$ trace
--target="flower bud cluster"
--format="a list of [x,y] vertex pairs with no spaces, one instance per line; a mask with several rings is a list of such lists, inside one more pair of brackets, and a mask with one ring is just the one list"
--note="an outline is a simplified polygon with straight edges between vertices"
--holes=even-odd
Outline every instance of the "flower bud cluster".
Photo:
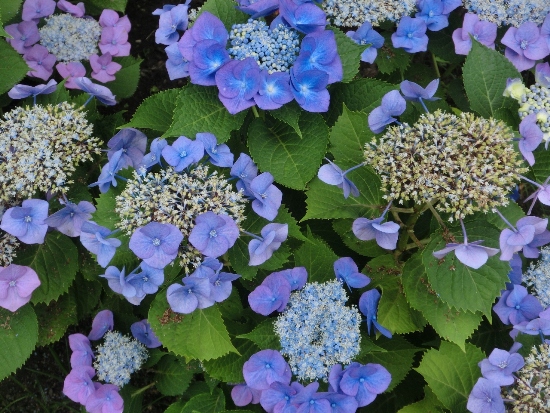
[[364,153],[366,160],[380,175],[385,199],[402,201],[412,200],[416,203],[421,204],[428,201],[434,203],[439,210],[451,214],[450,220],[463,218],[478,211],[486,211],[508,204],[507,194],[514,188],[518,179],[517,174],[526,171],[512,145],[513,135],[504,122],[493,119],[476,118],[472,113],[462,113],[459,117],[439,110],[432,114],[423,114],[413,127],[405,123],[399,126],[391,126],[378,142],[374,141],[366,144]]
[[346,307],[347,295],[340,281],[334,280],[323,284],[315,283],[309,283],[302,289],[292,294],[289,301],[288,308],[280,315],[275,323],[275,332],[279,336],[282,349],[281,353],[288,357],[292,371],[300,380],[315,380],[319,378],[326,380],[332,366],[339,363],[349,364],[360,351],[360,336],[359,327],[361,323],[361,316],[356,307]]
[[48,49],[48,51],[56,56],[58,61],[65,62],[71,62],[87,60],[92,55],[98,53],[98,44],[102,30],[100,25],[95,19],[87,19],[76,17],[65,13],[63,14],[57,14],[45,19],[46,23],[40,30],[40,44]]
[[393,21],[397,21],[404,17],[412,14],[416,9],[416,2],[413,0],[403,0],[399,1],[391,0],[325,0],[322,5],[328,17],[335,26],[354,27],[361,26],[364,22],[368,22],[375,26],[379,25],[386,20]]
[[529,21],[538,24],[542,23],[547,14],[550,12],[550,4],[545,0],[533,0],[529,1],[519,0],[464,0],[464,6],[469,12],[477,14],[480,20],[492,22],[498,25],[511,25],[517,27],[523,23]]
[[532,287],[532,294],[537,297],[544,307],[550,306],[550,247],[545,247],[541,249],[541,257],[537,263],[531,263],[530,267],[524,275],[523,279],[526,285]]
[[521,119],[533,113],[537,114],[537,123],[546,137],[550,136],[550,121],[549,117],[550,111],[550,89],[538,83],[537,83],[525,89],[525,93],[519,101],[521,105],[518,112]]
[[92,127],[81,110],[70,103],[64,102],[57,105],[26,107],[18,107],[5,114],[0,124],[0,201],[5,203],[20,199],[31,198],[36,191],[50,192],[52,194],[67,192],[66,184],[73,183],[69,179],[77,164],[91,160],[93,153],[99,154],[101,142],[92,136]]
[[1,230],[0,231],[0,267],[5,267],[11,264],[16,255],[16,249],[20,244],[17,238]]
[[249,57],[254,58],[262,70],[266,69],[269,73],[278,72],[288,72],[290,68],[296,59],[299,51],[300,40],[296,31],[281,24],[276,27],[272,30],[262,21],[249,19],[247,23],[233,25],[229,35],[230,42],[232,47],[228,51],[231,56],[237,60],[243,60]]
[[[235,192],[225,178],[219,176],[216,172],[208,174],[208,165],[197,165],[186,172],[178,173],[171,167],[155,172],[149,172],[142,176],[135,172],[133,178],[128,180],[126,187],[122,193],[116,197],[116,211],[122,219],[116,226],[129,235],[133,234],[135,230],[151,222],[171,224],[177,227],[187,240],[194,225],[195,218],[201,214],[209,211],[231,217],[238,224],[245,219],[244,213],[245,201],[242,192]],[[180,265],[185,266],[187,271],[191,270],[190,264],[198,265],[202,260],[202,254],[189,244],[182,244],[178,255],[181,259]]]

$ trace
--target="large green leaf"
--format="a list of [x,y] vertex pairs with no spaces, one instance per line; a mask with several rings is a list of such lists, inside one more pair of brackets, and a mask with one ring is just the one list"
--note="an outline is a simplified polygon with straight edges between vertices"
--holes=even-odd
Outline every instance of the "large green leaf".
[[34,269],[40,278],[41,284],[33,293],[32,298],[32,303],[49,303],[68,291],[76,275],[78,268],[78,255],[76,247],[70,238],[58,232],[48,233],[43,244],[31,245],[27,246],[23,251],[19,252],[17,257],[14,261],[18,264],[28,266]]
[[0,39],[0,56],[3,56],[0,60],[0,95],[8,91],[25,76],[30,69],[25,62],[21,55],[14,50],[5,40]]
[[220,143],[227,141],[230,137],[230,132],[240,128],[248,111],[242,111],[235,115],[231,115],[219,100],[217,88],[188,84],[181,92],[178,98],[176,108],[173,114],[173,120],[169,129],[165,132],[164,137],[175,137],[183,135],[193,139],[198,132],[209,132],[214,134]]
[[237,383],[244,382],[244,379],[242,371],[244,363],[254,354],[260,351],[260,348],[250,341],[236,338],[235,343],[236,347],[240,354],[230,353],[217,359],[203,362],[204,369],[211,377],[228,383]]
[[365,143],[371,140],[373,134],[367,126],[367,118],[366,113],[350,111],[344,102],[343,111],[334,126],[332,127],[330,135],[330,151],[341,168],[348,167],[364,162],[363,152]]
[[1,25],[3,25],[13,18],[14,18],[18,11],[23,1],[24,0],[3,0],[0,5],[0,21]]
[[299,123],[299,119],[302,111],[296,101],[293,101],[284,105],[279,109],[270,111],[270,115],[279,120],[291,126],[299,137],[302,137],[302,133],[300,129]]
[[[434,290],[442,300],[452,307],[474,313],[479,311],[490,317],[493,303],[496,297],[500,296],[500,292],[505,286],[505,282],[509,280],[507,275],[510,269],[509,263],[500,260],[498,256],[490,257],[486,263],[478,269],[474,269],[463,264],[458,260],[453,251],[446,255],[444,259],[438,260],[431,254],[445,247],[446,242],[440,232],[433,235],[430,242],[423,251],[422,258],[428,276],[428,280]],[[498,247],[499,231],[490,225],[481,220],[477,220],[473,222],[466,222],[466,228],[469,241],[484,240],[483,246]],[[451,229],[458,243],[462,240],[461,230],[456,227]]]
[[22,366],[34,349],[38,339],[38,328],[37,317],[31,305],[27,304],[13,313],[0,307],[0,381]]
[[148,320],[155,333],[166,348],[176,354],[183,356],[187,359],[209,360],[224,356],[230,352],[239,353],[232,344],[218,308],[214,306],[203,309],[197,309],[190,314],[179,314],[172,311],[167,302],[166,293],[159,292],[150,307]]
[[140,64],[144,60],[130,56],[119,58],[114,58],[122,67],[120,71],[116,73],[116,79],[108,84],[109,90],[115,95],[118,102],[122,99],[127,98],[133,95],[137,88],[140,76]]
[[274,331],[274,320],[269,319],[262,322],[255,327],[251,332],[237,336],[240,338],[244,338],[251,341],[257,345],[261,350],[269,349],[278,350],[280,349],[280,342],[277,336]]
[[383,46],[378,51],[375,62],[380,73],[387,74],[393,73],[394,71],[399,70],[402,72],[410,65],[412,54],[407,52],[402,48],[394,48],[390,37],[390,33],[384,33],[385,41]]
[[442,411],[443,406],[429,387],[425,385],[424,390],[424,399],[422,400],[406,406],[398,411],[397,413],[438,413]]
[[225,397],[221,389],[217,388],[210,394],[204,393],[193,397],[187,402],[181,411],[181,413],[192,413],[196,412],[205,413],[218,413],[225,410]]
[[181,90],[179,89],[172,89],[160,92],[145,99],[136,111],[129,122],[118,128],[125,128],[129,127],[149,129],[163,133],[168,130],[172,122],[173,113],[176,107],[177,100]]
[[[92,6],[100,10],[107,9],[112,9],[120,12],[124,12],[126,8],[127,0],[85,0],[85,6]],[[88,11],[88,7],[86,10]]]
[[302,221],[309,219],[356,218],[363,216],[371,218],[380,215],[382,211],[380,207],[388,202],[382,199],[381,185],[379,177],[369,167],[362,167],[352,171],[346,175],[357,187],[360,193],[359,197],[354,197],[351,195],[346,199],[341,188],[327,184],[316,178],[310,183],[306,196],[307,212]]
[[187,366],[182,360],[172,355],[164,355],[155,368],[155,380],[157,389],[164,395],[169,396],[175,396],[183,394],[191,382],[195,371],[191,366]]
[[70,325],[78,323],[76,301],[73,293],[70,290],[69,293],[63,295],[49,305],[41,304],[37,304],[35,308],[38,320],[39,329],[38,346],[44,346],[56,342],[63,336]]
[[475,383],[480,376],[480,371],[477,365],[485,356],[481,350],[470,344],[466,344],[465,351],[462,351],[458,345],[442,341],[439,350],[433,349],[426,352],[417,370],[424,378],[433,392],[441,403],[448,409],[454,413],[463,413],[467,412],[466,407],[467,400],[472,389]]
[[482,320],[482,314],[479,312],[473,313],[468,311],[452,309],[444,302],[439,298],[429,283],[427,273],[422,261],[421,254],[417,253],[408,260],[403,268],[403,272],[402,279],[404,292],[410,305],[414,308],[421,311],[424,317],[441,337],[446,340],[455,343],[463,350],[465,349],[465,342],[467,338],[471,336]]
[[296,266],[301,266],[305,267],[308,273],[308,282],[317,282],[321,283],[335,278],[333,267],[334,262],[339,258],[326,243],[321,239],[313,235],[308,228],[308,242],[306,242],[294,253]]
[[485,46],[472,39],[472,48],[466,59],[463,69],[463,76],[465,89],[470,103],[471,109],[484,117],[496,117],[497,111],[506,103],[503,94],[506,85],[507,78],[521,78],[520,74],[511,62],[504,56],[500,53]]
[[[539,145],[539,148],[534,152],[535,160],[535,164],[531,167],[537,181],[542,184],[547,178],[550,174],[550,151],[543,149],[542,145]],[[534,191],[534,187],[532,190]]]
[[329,27],[330,30],[334,32],[339,56],[342,62],[343,70],[343,78],[340,82],[350,82],[358,72],[360,63],[361,54],[365,50],[365,46],[361,46],[357,44],[336,27]]
[[308,112],[302,112],[299,119],[299,126],[302,133],[301,137],[295,132],[294,128],[269,116],[264,121],[258,118],[251,123],[248,130],[248,143],[251,155],[262,171],[269,171],[277,182],[285,186],[295,189],[305,189],[306,184],[315,176],[325,154],[328,141],[328,129],[320,115]]
[[231,0],[207,0],[201,7],[199,15],[204,12],[207,11],[218,17],[224,24],[227,30],[229,31],[233,24],[242,23],[246,23],[250,16],[237,9],[238,4]]

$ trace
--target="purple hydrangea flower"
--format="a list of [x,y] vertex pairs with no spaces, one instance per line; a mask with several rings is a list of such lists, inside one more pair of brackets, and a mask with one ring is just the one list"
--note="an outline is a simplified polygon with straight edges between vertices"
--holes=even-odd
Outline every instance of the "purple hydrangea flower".
[[291,287],[291,291],[295,291],[304,287],[307,281],[307,275],[308,277],[307,271],[305,267],[295,267],[295,268],[283,270],[272,274],[279,274],[285,277]]
[[165,146],[162,150],[162,156],[170,166],[173,166],[176,172],[181,172],[191,164],[199,162],[204,155],[204,147],[201,141],[197,140],[191,140],[185,136],[181,136],[171,145]]
[[198,215],[195,220],[195,225],[189,235],[189,242],[205,256],[215,258],[224,254],[227,250],[233,246],[239,236],[239,230],[233,219],[226,215],[218,215],[211,211]]
[[260,71],[260,84],[258,92],[254,97],[254,100],[258,107],[265,110],[272,110],[277,109],[288,103],[294,99],[291,89],[290,82],[290,75],[285,72],[275,72],[271,74],[264,70]]
[[128,41],[128,31],[123,27],[105,27],[102,31],[99,46],[102,54],[110,53],[113,56],[121,57],[130,55],[131,44]]
[[296,73],[301,73],[305,71],[315,70],[319,70],[328,74],[328,85],[342,80],[343,76],[343,72],[342,63],[337,50],[337,47],[334,33],[329,30],[324,30],[306,35],[301,43],[299,55],[294,63],[293,68]]
[[184,53],[184,49],[180,48],[184,57],[190,62],[188,67],[189,71],[189,75],[192,83],[205,86],[212,86],[216,85],[216,80],[215,76],[217,71],[227,63],[231,61],[230,57],[226,49],[225,44],[221,44],[215,40],[204,40],[195,44],[192,50],[192,58],[190,61]]
[[251,15],[251,18],[255,19],[266,16],[272,13],[279,8],[279,0],[239,0],[238,2],[239,6],[238,9],[247,14]]
[[154,268],[162,269],[172,261],[177,255],[181,241],[183,240],[183,236],[180,230],[176,226],[169,224],[155,222],[151,222],[146,225],[137,229],[132,235],[129,242],[129,248],[148,265]]
[[13,207],[6,210],[2,217],[0,228],[6,232],[16,237],[22,242],[26,244],[43,244],[48,226],[45,222],[48,215],[48,209],[49,205],[47,201],[36,199],[29,199],[22,202],[22,207]]
[[546,40],[540,35],[540,31],[536,24],[527,20],[517,28],[512,26],[508,30],[503,37],[501,41],[506,46],[505,55],[514,65],[520,71],[526,70],[535,66],[536,60],[542,59],[547,56],[549,52]]
[[103,83],[104,83],[116,80],[114,74],[119,71],[123,67],[118,63],[112,61],[112,57],[110,53],[106,53],[101,56],[94,54],[89,57],[90,64],[92,68],[92,72],[91,77]]
[[337,279],[341,282],[345,283],[349,287],[358,288],[362,288],[370,283],[370,278],[363,274],[359,272],[358,268],[356,264],[351,257],[343,257],[335,261],[333,265],[335,274]]
[[505,408],[501,393],[500,386],[492,381],[484,378],[479,378],[472,390],[469,396],[467,404],[467,409],[473,413],[485,413],[489,412],[494,413],[505,413]]
[[396,31],[391,37],[394,48],[402,48],[409,53],[414,53],[427,50],[428,38],[426,34],[427,26],[425,20],[418,18],[412,18],[409,16],[404,16],[399,23]]
[[549,220],[531,216],[527,216],[518,220],[516,224],[517,228],[511,229],[507,228],[502,231],[499,238],[501,253],[500,259],[504,261],[509,261],[515,253],[523,250],[523,253],[526,258],[538,258],[539,254],[537,247],[544,245],[550,241],[550,233],[546,228]]
[[209,298],[217,302],[221,302],[227,299],[231,295],[232,287],[232,282],[241,276],[239,274],[235,274],[224,272],[219,272],[219,270],[209,276],[209,280],[211,284],[211,290]]
[[550,335],[550,319],[546,318],[539,317],[532,320],[527,323],[523,323],[516,325],[514,325],[514,329],[519,331],[525,334],[532,335],[541,335],[543,336]]
[[79,366],[72,369],[66,377],[64,381],[63,393],[70,399],[83,405],[85,404],[91,394],[95,393],[95,387],[92,379],[96,373],[94,368],[90,366]]
[[83,223],[90,220],[92,216],[92,213],[96,211],[96,209],[89,201],[80,201],[78,205],[71,202],[66,202],[64,207],[47,218],[43,221],[49,226],[55,228],[60,232],[70,237],[75,237],[80,236]]
[[288,234],[288,224],[283,224],[272,223],[265,226],[261,231],[262,239],[252,239],[249,243],[248,248],[250,256],[249,266],[253,266],[260,265],[269,259],[273,254],[287,238]]
[[373,402],[377,395],[385,391],[388,387],[391,381],[391,375],[386,368],[378,364],[369,363],[365,365],[350,367],[346,369],[339,384],[341,392],[347,395],[355,397],[360,408]]
[[319,382],[312,382],[300,391],[293,399],[294,403],[298,408],[297,412],[304,413],[330,413],[332,409],[329,402],[324,397],[324,393],[317,393]]
[[359,45],[366,45],[370,46],[361,53],[361,61],[373,64],[377,56],[377,49],[381,48],[384,43],[384,37],[375,31],[367,20],[355,31],[350,31],[346,32],[346,35]]
[[64,86],[69,89],[80,89],[80,87],[74,82],[75,78],[82,77],[86,75],[86,69],[81,62],[70,62],[68,63],[59,63],[56,65],[56,69],[59,74],[62,78],[66,79]]
[[46,84],[39,85],[35,86],[31,86],[19,84],[15,85],[8,93],[8,96],[13,99],[23,99],[30,96],[36,97],[37,95],[53,93],[57,87],[57,82],[52,79]]
[[4,268],[0,267],[0,307],[4,308],[10,311],[14,312],[21,307],[30,301],[33,291],[41,285],[41,283],[36,272],[30,267],[11,264]]
[[22,21],[29,21],[33,20],[37,23],[42,17],[46,17],[53,14],[57,3],[53,0],[25,0],[22,11]]
[[104,28],[110,27],[113,28],[120,28],[128,32],[131,30],[131,23],[128,17],[124,16],[120,17],[116,11],[109,9],[104,9],[99,18],[99,24]]
[[324,30],[327,23],[326,20],[326,15],[322,9],[311,2],[307,2],[288,0],[279,0],[279,12],[282,19],[293,28],[303,33],[307,34]]
[[330,403],[331,408],[330,413],[355,413],[358,407],[358,402],[354,397],[343,394],[337,393],[322,393],[323,397]]
[[146,168],[149,168],[157,164],[160,164],[161,160],[162,151],[168,144],[166,140],[162,138],[155,138],[150,145],[150,152],[145,155],[138,166],[138,170],[142,166]]
[[147,136],[140,131],[134,128],[124,128],[118,132],[108,141],[107,145],[110,149],[107,153],[109,161],[117,151],[123,150],[119,163],[122,169],[128,166],[138,167],[145,153],[147,144]]
[[359,191],[355,184],[350,179],[346,177],[346,174],[363,165],[363,164],[350,168],[345,171],[328,159],[325,158],[329,163],[320,167],[317,175],[320,180],[327,184],[336,186],[343,189],[344,198],[348,198],[350,194],[355,197],[359,196]]
[[24,52],[23,58],[31,69],[26,75],[39,78],[45,81],[49,79],[53,72],[53,67],[56,61],[56,56],[50,53],[43,45],[36,44]]
[[381,296],[377,289],[372,289],[362,294],[359,301],[359,308],[361,312],[365,315],[367,325],[368,333],[370,335],[371,327],[385,336],[391,339],[392,335],[391,332],[377,322],[377,309],[379,300]]
[[403,95],[406,100],[421,102],[424,100],[431,101],[436,100],[440,98],[434,97],[439,85],[439,79],[435,79],[428,84],[425,89],[416,83],[406,80],[401,82],[400,87],[401,91]]
[[211,133],[196,133],[196,140],[200,141],[203,145],[205,150],[209,157],[210,162],[214,165],[220,167],[232,167],[234,157],[229,148],[226,144],[218,144],[215,136]]
[[235,405],[240,407],[245,406],[249,404],[257,404],[260,402],[260,398],[263,392],[255,389],[250,388],[249,386],[244,383],[233,386],[231,392],[231,396],[233,401]]
[[352,225],[352,231],[357,238],[364,241],[375,239],[378,245],[383,248],[391,250],[395,249],[397,243],[399,227],[399,224],[389,221],[382,223],[384,216],[372,220],[365,218],[357,218]]
[[290,76],[292,89],[291,90],[296,101],[304,110],[311,112],[326,112],[329,106],[330,98],[329,91],[325,88],[328,84],[329,75],[325,72],[320,70],[310,70],[297,72],[293,66],[290,71]]
[[97,260],[99,265],[105,268],[114,256],[117,248],[121,245],[121,240],[114,238],[106,238],[114,233],[107,228],[99,225],[92,221],[87,221],[82,224],[81,228],[80,241],[87,250],[97,255]]
[[6,26],[5,30],[12,38],[7,38],[6,40],[18,53],[23,54],[32,46],[40,40],[40,36],[37,25],[34,21],[24,21],[19,23]]
[[164,4],[166,5],[163,5],[162,9],[160,8],[155,9],[152,13],[152,15],[157,15],[159,16],[165,13],[170,11],[171,9],[175,7],[175,5],[168,4]]
[[133,336],[140,342],[148,348],[156,348],[161,346],[162,344],[153,331],[150,326],[147,320],[146,319],[133,323],[130,328]]
[[251,356],[244,364],[243,369],[243,373],[246,383],[251,389],[262,390],[268,389],[273,382],[279,382],[283,384],[289,384],[292,374],[289,366],[282,356],[277,350],[263,350]]
[[92,322],[92,328],[88,336],[88,339],[93,341],[98,340],[102,338],[106,332],[112,330],[114,326],[114,319],[112,311],[108,310],[102,310],[95,316]]
[[178,313],[188,314],[192,312],[197,308],[201,309],[214,305],[214,300],[210,298],[211,290],[211,284],[208,278],[187,277],[183,279],[183,286],[179,284],[173,284],[168,287],[167,292],[167,300],[172,310]]
[[186,3],[177,5],[160,14],[159,27],[155,33],[155,43],[160,44],[169,45],[175,43],[179,40],[179,35],[178,31],[183,31],[187,29],[188,23],[188,6],[191,0],[187,0]]
[[257,63],[251,56],[241,61],[236,60],[232,60],[222,66],[215,74],[215,81],[219,91],[219,98],[226,108],[231,114],[235,114],[255,105],[254,97],[259,90],[260,84],[260,70]]
[[91,413],[122,413],[124,409],[124,401],[118,392],[119,390],[117,386],[112,384],[101,384],[87,399],[85,405],[86,410]]
[[252,202],[252,209],[260,216],[270,221],[272,221],[277,216],[282,200],[282,193],[273,183],[274,178],[269,172],[265,172],[252,179],[249,185],[249,188],[254,198]]
[[[195,46],[200,42],[207,40],[213,40],[225,49],[229,34],[220,19],[209,12],[205,11],[197,18],[192,28],[188,29],[183,35],[178,43],[182,54],[186,60],[191,61],[194,59],[195,51]],[[207,49],[210,42],[201,47],[201,51]],[[206,68],[203,61],[201,67]]]
[[125,298],[129,299],[137,295],[137,290],[133,285],[128,282],[125,273],[125,267],[120,271],[114,266],[109,266],[103,275],[100,275],[100,277],[107,279],[109,287],[115,292],[119,294],[122,294]]
[[[550,88],[550,64],[547,62],[543,63],[536,64],[535,73],[535,81],[540,84],[546,87],[546,88]],[[550,27],[550,19],[548,16],[545,20],[545,23],[547,20]]]
[[525,364],[522,356],[517,353],[510,353],[507,351],[495,348],[487,358],[478,363],[482,373],[483,377],[494,382],[500,386],[512,385],[515,381],[513,373],[521,369]]
[[112,93],[107,87],[95,84],[89,79],[85,77],[78,77],[73,80],[74,84],[78,86],[78,88],[88,94],[92,97],[94,97],[102,103],[106,105],[111,106],[116,104],[116,97]]
[[85,12],[85,8],[84,3],[80,2],[75,5],[66,0],[58,0],[57,7],[61,10],[70,14],[75,17],[79,18],[84,16]]
[[251,292],[248,297],[248,301],[252,310],[262,315],[266,316],[277,310],[277,311],[282,312],[285,308],[290,297],[291,285],[285,276],[280,271],[267,276],[262,283]]
[[478,245],[483,242],[482,240],[474,241],[468,243],[466,238],[465,242],[460,244],[454,243],[449,243],[441,250],[433,252],[434,257],[438,259],[443,259],[445,255],[454,250],[458,260],[465,265],[472,268],[477,269],[485,264],[490,256],[496,255],[499,251],[498,249]]
[[166,67],[170,80],[173,80],[183,78],[189,76],[189,63],[183,56],[180,49],[178,44],[174,43],[166,47],[165,50],[168,58],[166,62]]
[[80,366],[92,366],[93,352],[91,346],[90,341],[87,337],[82,334],[78,333],[69,335],[69,345],[72,351],[70,360],[71,368],[76,368]]
[[300,383],[294,382],[289,385],[276,381],[271,384],[269,388],[265,389],[261,392],[260,403],[266,412],[272,412],[276,411],[280,412],[293,411],[295,403],[295,398],[304,388]]
[[256,165],[250,156],[246,154],[241,153],[239,157],[232,167],[230,171],[230,175],[238,179],[236,186],[239,191],[242,191],[245,196],[253,197],[254,196],[250,188],[250,184],[254,178],[258,175],[258,169]]
[[164,270],[150,266],[145,261],[140,264],[141,272],[129,275],[127,281],[135,286],[137,290],[141,291],[145,294],[153,294],[157,292],[160,286],[164,281]]
[[372,110],[368,117],[368,124],[373,133],[379,133],[383,131],[387,125],[397,121],[394,117],[402,114],[406,108],[406,101],[397,90],[388,92],[382,99],[381,104],[382,105]]
[[534,156],[532,152],[537,148],[542,141],[543,137],[543,132],[537,124],[537,114],[533,113],[524,118],[519,125],[519,130],[521,138],[518,144],[521,153],[530,166],[533,166],[535,162]]
[[497,34],[497,25],[494,23],[486,21],[480,21],[476,13],[466,13],[464,17],[463,27],[453,31],[452,37],[455,47],[455,54],[468,55],[472,45],[472,41],[470,35],[482,44],[492,49],[495,49],[495,42]]
[[523,322],[532,320],[538,317],[539,313],[544,309],[537,298],[529,294],[526,288],[520,285],[514,285],[512,290],[504,290],[497,304],[494,305],[493,309],[504,324],[508,324],[517,325]]

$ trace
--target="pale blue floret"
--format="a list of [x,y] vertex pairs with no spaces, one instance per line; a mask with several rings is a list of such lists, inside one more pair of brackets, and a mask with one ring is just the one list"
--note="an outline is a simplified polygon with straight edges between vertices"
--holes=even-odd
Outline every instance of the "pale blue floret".
[[496,23],[498,25],[512,25],[517,27],[525,22],[530,21],[540,25],[550,11],[550,3],[546,0],[532,0],[528,1],[522,0],[464,0],[464,7],[470,12],[477,14],[480,19]]
[[361,321],[361,315],[355,307],[346,307],[347,295],[340,282],[335,280],[324,284],[308,283],[303,289],[292,294],[287,309],[280,315],[275,323],[275,331],[280,338],[282,354],[288,357],[293,372],[299,379],[306,380],[326,379],[332,366],[338,363],[349,364],[360,351],[360,337],[359,328]]
[[228,51],[231,57],[237,60],[243,60],[249,57],[254,58],[262,70],[266,70],[270,73],[279,72],[288,72],[296,58],[299,50],[299,38],[297,32],[290,28],[280,25],[272,30],[264,22],[257,20],[249,19],[247,23],[233,25],[230,34],[231,47]]
[[376,27],[385,20],[394,21],[399,21],[402,17],[410,15],[417,10],[415,0],[326,0],[322,3],[322,7],[333,24],[337,26],[354,27],[360,26],[367,21]]
[[105,334],[103,344],[97,348],[96,360],[94,364],[99,380],[122,387],[129,382],[131,374],[139,369],[148,357],[148,353],[144,345],[132,338],[125,336],[118,332],[114,331],[109,331]]
[[525,284],[533,288],[533,294],[537,297],[544,307],[550,306],[550,247],[545,247],[541,249],[541,255],[539,260],[536,264],[532,264],[524,275]]
[[55,55],[58,61],[65,62],[72,62],[88,60],[90,55],[98,54],[98,43],[101,33],[101,27],[99,23],[92,19],[87,19],[75,17],[69,14],[56,14],[46,19],[46,25],[40,29],[40,44],[48,49],[49,52]]

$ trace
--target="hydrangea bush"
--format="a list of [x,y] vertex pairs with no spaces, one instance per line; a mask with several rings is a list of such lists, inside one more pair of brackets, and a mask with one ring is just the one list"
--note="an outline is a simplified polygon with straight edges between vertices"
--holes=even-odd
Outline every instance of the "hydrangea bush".
[[437,412],[549,412],[550,312],[550,231],[548,227],[550,164],[550,7],[546,2],[429,0],[406,1],[212,0],[201,2],[140,4],[159,28],[147,38],[149,49],[166,53],[161,76],[182,85],[151,94],[130,114],[124,105],[137,89],[142,59],[132,55],[127,1],[7,0],[0,6],[0,106],[0,379],[6,379],[47,346],[59,366],[57,410],[114,413],[150,411],[171,413],[264,412],[272,413]]

